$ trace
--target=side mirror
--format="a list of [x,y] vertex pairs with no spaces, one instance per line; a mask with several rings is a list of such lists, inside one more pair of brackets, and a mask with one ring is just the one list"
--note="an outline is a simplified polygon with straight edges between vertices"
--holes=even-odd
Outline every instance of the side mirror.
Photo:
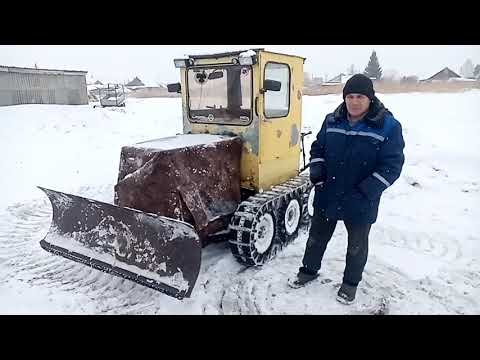
[[171,84],[167,84],[167,89],[169,93],[181,93],[181,83],[175,83]]
[[223,71],[213,71],[215,72],[211,72],[208,76],[209,81],[210,80],[215,79],[223,78]]
[[281,89],[281,82],[274,80],[265,79],[264,82],[263,92],[270,91],[280,91]]

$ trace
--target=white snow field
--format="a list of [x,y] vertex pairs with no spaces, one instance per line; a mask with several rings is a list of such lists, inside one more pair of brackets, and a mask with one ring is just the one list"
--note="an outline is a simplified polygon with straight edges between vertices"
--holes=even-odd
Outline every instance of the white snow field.
[[[51,254],[40,248],[39,241],[48,233],[52,212],[48,199],[36,185],[113,203],[113,187],[116,182],[121,146],[182,133],[180,99],[129,99],[125,108],[93,108],[92,104],[83,106],[53,105],[25,105],[0,107],[0,190],[0,314],[480,314],[480,91],[472,90],[464,93],[421,93],[377,95],[403,125],[406,161],[401,178],[383,194],[378,221],[371,229],[368,261],[355,304],[348,306],[338,303],[334,298],[342,278],[347,241],[345,226],[340,222],[325,254],[320,280],[300,289],[293,290],[286,284],[300,266],[307,238],[305,231],[288,247],[273,260],[261,268],[247,268],[235,261],[226,243],[210,244],[203,250],[201,271],[191,298],[180,301],[127,280],[115,277]],[[340,94],[303,98],[304,129],[311,129],[315,134],[307,138],[307,152],[326,115],[342,101]]]

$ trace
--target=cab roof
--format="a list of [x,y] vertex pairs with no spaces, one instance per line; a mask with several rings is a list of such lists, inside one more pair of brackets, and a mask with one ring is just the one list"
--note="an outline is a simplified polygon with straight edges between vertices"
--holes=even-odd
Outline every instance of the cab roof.
[[300,56],[287,54],[285,53],[272,52],[264,49],[265,48],[253,48],[255,49],[240,50],[229,52],[206,54],[188,55],[189,58],[196,59],[215,59],[232,56],[239,56],[240,54],[245,52],[251,50],[257,53],[257,54],[261,51],[276,54],[291,56],[303,59],[305,62],[306,58]]

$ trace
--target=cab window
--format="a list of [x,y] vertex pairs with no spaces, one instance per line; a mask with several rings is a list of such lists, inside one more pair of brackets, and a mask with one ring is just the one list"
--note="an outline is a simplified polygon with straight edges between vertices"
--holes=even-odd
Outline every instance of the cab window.
[[279,91],[267,91],[264,95],[264,112],[266,118],[273,118],[284,117],[288,115],[290,106],[290,83],[291,79],[289,66],[287,64],[268,62],[265,67],[264,75],[264,79],[274,80],[281,83],[281,87]]

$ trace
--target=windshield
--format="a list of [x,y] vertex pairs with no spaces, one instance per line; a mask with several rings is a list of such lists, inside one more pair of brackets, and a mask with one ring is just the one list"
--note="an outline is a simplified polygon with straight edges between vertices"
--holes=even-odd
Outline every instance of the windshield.
[[190,68],[187,73],[190,119],[194,122],[221,123],[232,124],[249,124],[251,119],[252,70],[250,66],[230,65],[221,67],[217,66],[197,68]]

